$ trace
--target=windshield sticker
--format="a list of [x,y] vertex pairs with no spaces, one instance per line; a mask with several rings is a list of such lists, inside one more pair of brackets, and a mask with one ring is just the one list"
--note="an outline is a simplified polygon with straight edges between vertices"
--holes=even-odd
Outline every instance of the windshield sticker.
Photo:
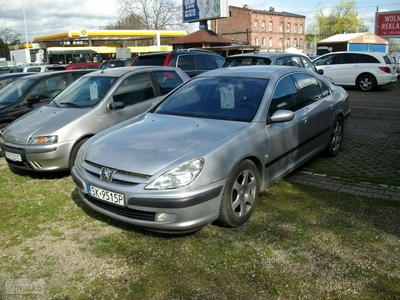
[[230,109],[234,108],[234,86],[231,84],[229,84],[225,87],[221,87],[220,90],[220,94],[221,108],[226,109]]

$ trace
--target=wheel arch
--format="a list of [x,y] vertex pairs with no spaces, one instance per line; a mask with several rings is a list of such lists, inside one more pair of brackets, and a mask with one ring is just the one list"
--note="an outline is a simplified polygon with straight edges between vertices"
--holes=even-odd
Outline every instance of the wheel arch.
[[356,78],[355,82],[355,86],[357,86],[358,82],[362,76],[367,76],[365,75],[369,76],[374,77],[372,78],[376,81],[375,82],[377,86],[377,80],[376,76],[372,73],[368,72],[363,72],[359,74]]

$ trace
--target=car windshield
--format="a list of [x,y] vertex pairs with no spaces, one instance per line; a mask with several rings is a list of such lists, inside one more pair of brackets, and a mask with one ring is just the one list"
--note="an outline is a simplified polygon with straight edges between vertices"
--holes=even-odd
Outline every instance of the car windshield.
[[67,106],[81,108],[88,107],[92,107],[96,105],[102,98],[117,79],[116,77],[94,76],[88,77],[81,77],[66,88],[58,95],[53,99],[52,104],[63,107]]
[[257,112],[269,80],[264,78],[234,77],[222,77],[202,77],[196,78],[184,85],[169,96],[152,110],[152,113],[193,117],[217,119],[230,120],[249,122],[252,120]]
[[18,102],[19,98],[37,81],[36,79],[22,78],[21,78],[9,84],[1,90],[0,97],[0,105],[7,105]]

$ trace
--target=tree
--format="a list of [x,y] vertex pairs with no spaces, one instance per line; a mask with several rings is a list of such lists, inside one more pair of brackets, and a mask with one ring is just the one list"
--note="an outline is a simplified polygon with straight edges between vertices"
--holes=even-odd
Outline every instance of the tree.
[[[315,13],[315,23],[310,25],[307,29],[308,33],[314,36],[315,35],[317,36],[317,40],[321,40],[336,34],[347,33],[353,33],[366,31],[366,27],[364,21],[358,18],[358,16],[355,10],[356,5],[356,1],[344,1],[342,0],[339,4],[335,6],[334,10],[326,17],[321,10]],[[308,37],[308,40],[313,40],[313,38]]]
[[119,0],[120,8],[120,12],[123,18],[122,20],[133,20],[135,28],[130,29],[158,30],[185,30],[187,26],[182,23],[182,7],[175,2],[175,0]]
[[13,45],[20,44],[22,39],[22,35],[16,31],[11,29],[6,28],[0,31],[0,38],[8,45]]

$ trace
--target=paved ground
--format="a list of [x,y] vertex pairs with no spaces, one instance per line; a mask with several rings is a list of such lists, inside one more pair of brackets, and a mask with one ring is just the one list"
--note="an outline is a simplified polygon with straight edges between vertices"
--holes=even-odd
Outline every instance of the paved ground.
[[[368,93],[358,91],[354,89],[347,89],[351,100],[352,114],[345,136],[342,154],[332,159],[321,157],[314,159],[286,178],[290,181],[317,186],[323,188],[381,199],[400,201],[400,81],[395,85],[384,87],[377,91]],[[331,174],[333,169],[340,169],[345,176],[330,176],[325,174]],[[371,184],[368,179],[378,182],[378,184]],[[314,170],[325,170],[318,172]]]

